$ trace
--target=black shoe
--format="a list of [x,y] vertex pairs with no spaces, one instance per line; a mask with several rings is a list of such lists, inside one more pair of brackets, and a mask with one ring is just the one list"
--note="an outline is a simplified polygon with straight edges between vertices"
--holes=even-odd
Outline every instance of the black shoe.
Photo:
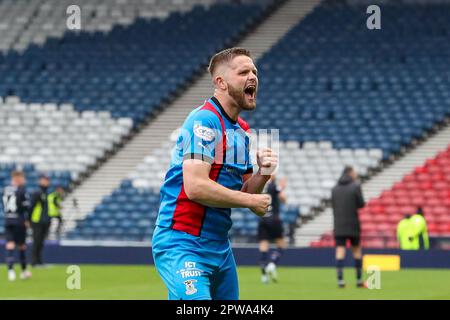
[[359,288],[367,288],[366,283],[363,281],[358,281],[356,287]]

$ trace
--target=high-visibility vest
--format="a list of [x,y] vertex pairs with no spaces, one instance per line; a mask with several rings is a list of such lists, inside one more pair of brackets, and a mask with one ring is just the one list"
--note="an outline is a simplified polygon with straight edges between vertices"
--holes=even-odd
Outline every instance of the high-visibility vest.
[[411,239],[413,234],[412,227],[410,220],[412,218],[403,218],[399,223],[397,227],[397,237],[400,245],[400,249],[405,250],[415,250],[416,244],[414,243],[414,239]]
[[61,197],[57,192],[53,192],[49,194],[47,199],[48,203],[48,213],[49,217],[59,217],[61,213],[60,212],[60,207]]
[[414,245],[416,250],[423,249],[429,249],[429,239],[427,230],[427,226],[425,218],[422,215],[418,214],[414,214],[410,219],[411,227],[414,239]]
[[[57,207],[55,203],[55,198],[57,197],[55,192],[51,193],[46,196],[47,201],[47,205],[48,215],[49,218],[54,217],[54,213],[59,214],[59,207]],[[42,211],[42,205],[41,201],[38,201],[35,205],[32,212],[31,217],[31,221],[34,223],[38,223],[41,221]],[[55,212],[55,208],[56,206],[56,211]]]
[[41,218],[42,210],[42,206],[40,202],[38,202],[35,204],[35,208],[34,206],[31,217],[31,221],[34,223],[39,223]]

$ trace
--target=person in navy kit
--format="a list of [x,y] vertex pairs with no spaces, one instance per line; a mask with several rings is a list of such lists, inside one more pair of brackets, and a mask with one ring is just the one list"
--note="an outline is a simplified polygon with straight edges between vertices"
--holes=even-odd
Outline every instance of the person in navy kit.
[[27,270],[26,251],[27,248],[26,243],[27,227],[29,227],[28,207],[29,203],[28,195],[25,189],[26,180],[23,171],[16,170],[11,173],[11,185],[4,187],[2,198],[3,210],[5,217],[6,262],[8,269],[8,279],[13,282],[16,278],[16,274],[14,268],[14,261],[15,263],[14,253],[15,249],[18,249],[20,262],[22,271],[20,275],[21,280],[31,277],[31,272]]

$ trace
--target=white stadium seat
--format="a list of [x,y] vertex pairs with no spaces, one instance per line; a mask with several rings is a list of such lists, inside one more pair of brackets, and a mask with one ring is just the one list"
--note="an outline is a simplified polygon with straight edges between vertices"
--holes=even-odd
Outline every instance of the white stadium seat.
[[95,113],[97,112],[86,111],[80,114],[74,110],[73,106],[69,104],[58,105],[51,103],[43,104],[33,103],[29,104],[21,103],[17,97],[6,97],[5,101],[0,103],[0,133],[7,139],[0,139],[0,162],[11,163],[22,163],[29,162],[36,165],[37,170],[46,171],[50,170],[63,171],[71,171],[74,177],[86,170],[88,166],[92,165],[118,142],[131,130],[132,120],[127,118],[111,119],[109,112]]

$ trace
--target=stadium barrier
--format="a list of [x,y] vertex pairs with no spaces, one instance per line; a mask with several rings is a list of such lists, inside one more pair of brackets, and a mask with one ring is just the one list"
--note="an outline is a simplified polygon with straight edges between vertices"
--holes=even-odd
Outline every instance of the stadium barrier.
[[[112,243],[100,245],[72,244],[63,244],[47,241],[44,253],[44,262],[50,264],[122,264],[126,265],[139,264],[153,264],[151,249],[150,245],[140,243],[131,243],[125,246],[118,243]],[[397,249],[364,249],[363,254],[375,254],[400,255],[401,268],[450,268],[450,250],[444,250],[412,251],[404,251]],[[280,265],[285,266],[324,267],[335,267],[334,252],[334,248],[287,248],[284,252]],[[238,265],[243,266],[253,266],[258,265],[259,257],[259,253],[256,246],[247,246],[243,247],[234,247],[233,251]],[[345,262],[346,266],[353,267],[353,263],[350,252],[348,253]],[[0,250],[0,261],[5,261],[4,250]],[[3,242],[0,242],[0,246],[3,247]]]

